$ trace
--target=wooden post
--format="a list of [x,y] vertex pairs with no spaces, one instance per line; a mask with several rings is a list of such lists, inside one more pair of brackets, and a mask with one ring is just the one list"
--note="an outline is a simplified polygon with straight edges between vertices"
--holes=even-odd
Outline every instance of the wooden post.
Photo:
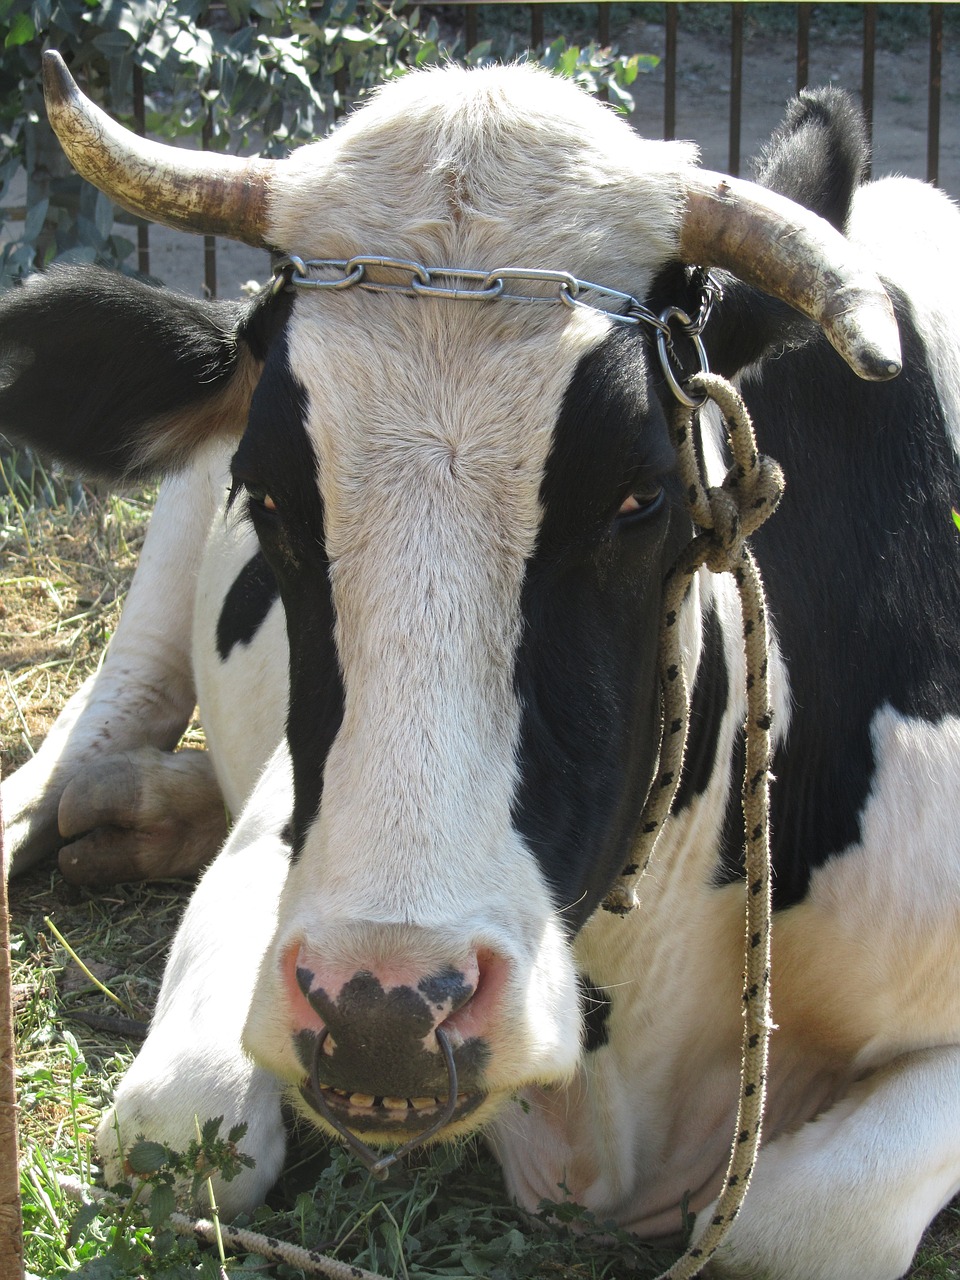
[[0,813],[0,1280],[21,1280],[23,1273],[23,1242],[19,1187],[17,1123],[14,1058],[9,921],[2,813]]

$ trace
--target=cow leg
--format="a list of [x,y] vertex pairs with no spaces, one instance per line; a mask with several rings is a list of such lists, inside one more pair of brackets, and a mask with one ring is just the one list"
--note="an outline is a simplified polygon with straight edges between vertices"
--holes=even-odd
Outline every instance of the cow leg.
[[143,747],[104,759],[77,772],[67,784],[60,801],[58,815],[60,835],[72,841],[60,851],[59,866],[67,881],[93,886],[133,880],[195,875],[213,858],[227,835],[227,815],[209,754],[198,751],[164,752],[152,747]]
[[37,754],[2,783],[10,871],[17,874],[54,852],[60,843],[57,821],[60,799],[71,778],[102,755],[111,755],[147,745],[166,752],[175,746],[193,711],[196,701],[191,668],[191,633],[196,577],[209,526],[222,494],[223,456],[217,449],[185,472],[170,479],[162,487],[120,623],[101,668],[68,702]]
[[108,1185],[125,1180],[122,1157],[140,1135],[182,1151],[196,1135],[196,1124],[223,1115],[222,1136],[242,1121],[249,1129],[237,1146],[254,1157],[256,1164],[228,1182],[214,1178],[217,1201],[226,1217],[258,1205],[282,1169],[286,1135],[281,1115],[281,1086],[277,1078],[254,1064],[241,1047],[241,1037],[257,972],[275,929],[277,906],[288,868],[288,848],[277,834],[291,808],[286,752],[278,751],[219,856],[198,883],[174,941],[148,1037],[117,1090],[113,1104],[101,1122],[96,1139]]
[[[743,1210],[707,1272],[710,1276],[759,1280],[894,1280],[907,1270],[930,1219],[960,1190],[960,1047],[948,1046],[910,1053],[869,1075],[821,1117],[763,1147]],[[698,1231],[710,1221],[712,1205],[697,1216]]]

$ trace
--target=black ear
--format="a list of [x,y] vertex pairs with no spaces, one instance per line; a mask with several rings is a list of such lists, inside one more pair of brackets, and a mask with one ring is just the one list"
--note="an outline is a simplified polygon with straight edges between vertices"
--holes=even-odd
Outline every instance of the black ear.
[[0,432],[65,462],[77,470],[116,479],[177,468],[201,444],[215,434],[238,437],[244,429],[251,395],[258,379],[270,326],[261,313],[270,303],[248,305],[202,302],[95,267],[51,268],[0,298]]
[[[756,182],[814,211],[843,233],[854,193],[866,176],[869,151],[863,115],[845,91],[831,87],[804,91],[789,103],[783,121],[764,148],[756,164]],[[787,349],[807,342],[818,329],[785,304],[755,290],[726,273],[718,273],[725,294],[703,335],[713,369],[729,377],[768,352]],[[650,302],[653,307],[678,305],[694,314],[699,304],[700,277],[675,266],[664,271],[655,283]]]
[[784,120],[763,149],[756,166],[756,179],[759,184],[780,193],[818,213],[840,231],[844,232],[854,192],[866,178],[869,159],[869,146],[864,117],[846,91],[833,87],[801,91],[788,105]]

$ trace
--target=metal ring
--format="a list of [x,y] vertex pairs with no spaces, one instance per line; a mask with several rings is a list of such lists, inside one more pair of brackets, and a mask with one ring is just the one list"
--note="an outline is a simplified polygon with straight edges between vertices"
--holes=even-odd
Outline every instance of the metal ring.
[[671,320],[679,320],[695,349],[700,365],[697,374],[710,373],[706,350],[698,332],[693,331],[693,326],[688,314],[678,307],[672,307],[663,311],[658,319],[664,327],[657,330],[657,350],[663,372],[674,397],[687,408],[700,408],[708,398],[705,394],[699,399],[694,399],[684,390],[673,371],[668,348],[669,327]]

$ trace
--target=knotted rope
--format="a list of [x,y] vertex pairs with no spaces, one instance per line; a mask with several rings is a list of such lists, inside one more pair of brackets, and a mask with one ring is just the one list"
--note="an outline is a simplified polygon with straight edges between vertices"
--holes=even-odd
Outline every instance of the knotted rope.
[[699,1272],[720,1244],[742,1205],[760,1146],[770,1028],[770,852],[768,819],[771,709],[769,705],[766,609],[760,573],[745,540],[775,509],[783,490],[783,475],[777,463],[759,454],[750,418],[738,391],[717,374],[699,373],[686,384],[686,389],[716,402],[724,419],[734,461],[720,487],[707,488],[697,454],[694,420],[697,409],[678,405],[672,427],[688,509],[698,532],[666,577],[659,659],[662,713],[660,758],[643,813],[638,859],[625,868],[603,906],[622,916],[638,906],[637,888],[674,800],[683,764],[689,715],[689,703],[680,645],[680,608],[698,570],[704,566],[717,573],[733,574],[740,599],[746,675],[746,760],[742,791],[746,891],[742,1058],[736,1130],[723,1187],[713,1217],[699,1239],[659,1280],[686,1280]]

